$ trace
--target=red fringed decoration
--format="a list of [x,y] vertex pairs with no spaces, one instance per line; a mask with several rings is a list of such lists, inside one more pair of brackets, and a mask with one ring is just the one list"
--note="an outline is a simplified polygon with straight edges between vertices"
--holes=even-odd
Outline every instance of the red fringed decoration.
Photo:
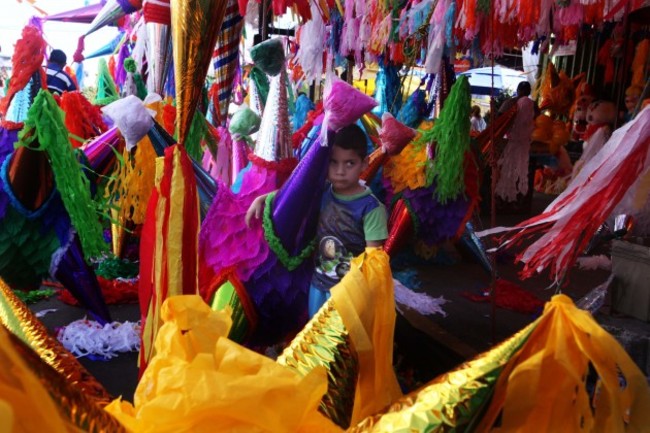
[[[498,279],[495,286],[496,300],[496,306],[517,312],[529,314],[541,313],[544,302],[534,295],[512,282],[502,279]],[[491,302],[491,294],[487,288],[482,295],[466,292],[461,293],[462,296],[475,302]]]
[[[98,276],[97,279],[99,283],[105,302],[112,305],[134,303],[138,302],[138,292],[139,284],[137,279],[131,280],[109,280]],[[72,305],[79,305],[77,300],[66,290],[60,290],[58,294],[58,299],[67,304]]]
[[74,54],[73,55],[73,61],[77,63],[81,63],[84,59],[83,53],[85,42],[84,40],[85,36],[81,36],[78,40],[78,45],[76,50]]
[[163,108],[162,118],[163,122],[163,126],[167,133],[174,137],[175,131],[176,111],[176,107],[170,104],[166,104]]
[[[160,2],[145,1],[143,4],[142,11],[145,21],[146,22],[157,23],[167,25],[171,25],[171,10],[169,4],[169,0]],[[159,4],[161,3],[166,3],[166,5]]]
[[12,60],[12,73],[9,84],[9,88],[6,95],[0,102],[0,113],[6,115],[7,110],[14,95],[25,87],[34,73],[40,70],[42,84],[45,88],[46,82],[46,78],[41,67],[45,53],[46,44],[42,37],[41,32],[36,27],[30,26],[26,26],[22,32],[22,37],[16,43]]
[[[114,82],[116,82],[116,76],[117,78],[116,71],[116,61],[115,56],[110,56],[109,58],[108,65],[108,69],[110,74],[113,79]],[[116,94],[120,94],[119,93],[116,88]]]
[[[60,105],[61,109],[65,112],[65,126],[72,135],[85,139],[89,139],[99,135],[107,130],[107,126],[103,120],[100,108],[90,103],[78,90],[74,92],[66,92],[61,96]],[[73,147],[79,147],[84,143],[70,137],[70,141]]]

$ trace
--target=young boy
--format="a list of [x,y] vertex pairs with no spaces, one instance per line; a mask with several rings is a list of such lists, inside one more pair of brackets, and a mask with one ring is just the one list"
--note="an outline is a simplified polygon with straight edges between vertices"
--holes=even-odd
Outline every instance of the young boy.
[[[371,192],[369,188],[359,182],[359,177],[368,165],[366,136],[359,126],[354,124],[343,128],[335,134],[328,171],[328,183],[322,199],[317,232],[318,249],[315,260],[316,269],[312,278],[309,295],[309,317],[313,316],[330,296],[330,289],[340,281],[350,268],[350,260],[364,251],[366,247],[381,247],[387,237],[387,220],[385,207]],[[247,224],[253,216],[260,218],[264,200],[263,196],[257,198],[251,205],[246,216]]]

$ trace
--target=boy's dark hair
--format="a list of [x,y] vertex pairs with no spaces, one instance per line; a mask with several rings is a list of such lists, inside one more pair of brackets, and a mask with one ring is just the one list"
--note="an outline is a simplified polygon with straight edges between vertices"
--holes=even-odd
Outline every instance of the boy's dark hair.
[[49,57],[49,62],[61,65],[65,65],[67,62],[67,57],[65,53],[61,50],[59,49],[53,49]]
[[362,129],[357,124],[351,124],[339,130],[334,137],[333,146],[337,146],[343,149],[349,150],[353,150],[362,160],[366,158],[368,149],[367,148],[367,143],[366,136]]

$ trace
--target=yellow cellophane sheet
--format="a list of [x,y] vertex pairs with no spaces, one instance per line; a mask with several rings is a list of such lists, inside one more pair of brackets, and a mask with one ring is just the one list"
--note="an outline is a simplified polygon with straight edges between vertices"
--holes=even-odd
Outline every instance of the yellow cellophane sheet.
[[396,316],[394,298],[394,291],[388,256],[382,249],[367,248],[365,252],[351,261],[351,271],[332,290],[332,297],[335,307],[347,329],[358,358],[359,370],[352,420],[352,426],[364,418],[377,412],[402,395],[392,364],[394,328]]
[[[495,395],[477,431],[508,432],[647,432],[650,428],[650,392],[646,378],[617,341],[598,324],[588,312],[578,309],[566,295],[556,295],[545,306],[544,313],[525,345],[510,361],[500,376],[496,386]],[[596,391],[591,395],[587,392],[586,382],[590,364],[597,375]],[[499,427],[494,427],[494,422],[501,412]]]
[[322,368],[315,369],[304,377],[264,356],[249,350],[227,339],[231,322],[229,310],[212,311],[198,295],[173,296],[163,304],[161,315],[164,322],[158,333],[155,345],[155,354],[136,389],[134,405],[117,399],[105,408],[131,432],[190,432],[194,433],[222,431],[235,432],[333,432],[341,430],[316,410],[327,387],[326,371]]

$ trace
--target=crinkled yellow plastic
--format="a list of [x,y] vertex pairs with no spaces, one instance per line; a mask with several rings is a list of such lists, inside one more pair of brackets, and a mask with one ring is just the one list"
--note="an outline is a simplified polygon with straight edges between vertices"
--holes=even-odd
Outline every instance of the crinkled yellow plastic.
[[159,330],[155,345],[155,355],[145,371],[135,393],[134,406],[127,402],[116,400],[106,407],[131,432],[191,432],[195,433],[220,431],[239,432],[333,432],[341,430],[318,411],[318,405],[327,387],[326,371],[320,366],[304,377],[266,357],[251,351],[225,338],[231,325],[229,311],[212,311],[198,295],[172,296],[163,304],[161,314],[164,324]]
[[[545,306],[544,313],[525,345],[510,361],[499,378],[491,404],[476,431],[511,432],[638,432],[648,431],[650,427],[650,389],[645,377],[618,342],[599,325],[588,312],[578,309],[566,295],[556,295]],[[594,374],[594,383],[588,383],[591,368]],[[494,422],[499,416],[499,426],[493,428]],[[595,386],[595,392],[589,393],[588,388]]]
[[471,426],[476,424],[480,415],[480,410],[489,399],[499,374],[514,352],[519,349],[534,327],[533,323],[526,328],[491,350],[478,356],[473,360],[463,364],[451,372],[441,375],[419,390],[415,391],[390,405],[385,411],[365,419],[356,426],[348,430],[349,433],[382,432],[420,432],[435,433],[461,431],[473,431]]

